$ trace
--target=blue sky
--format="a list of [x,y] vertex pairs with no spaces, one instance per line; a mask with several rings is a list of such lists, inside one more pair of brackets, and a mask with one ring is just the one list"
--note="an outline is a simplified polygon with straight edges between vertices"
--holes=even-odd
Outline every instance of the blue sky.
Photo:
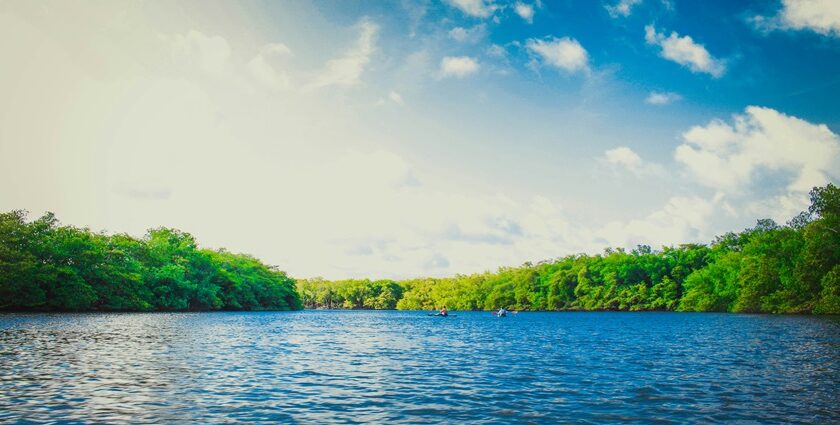
[[604,247],[706,242],[722,232],[742,229],[767,216],[783,222],[807,205],[808,188],[840,180],[840,2],[823,0],[689,2],[670,0],[544,1],[448,0],[441,1],[121,2],[104,3],[7,1],[0,3],[0,133],[0,208],[53,211],[68,224],[139,235],[152,226],[174,226],[193,233],[206,246],[249,252],[300,277],[405,277],[475,272],[581,252],[600,252]]

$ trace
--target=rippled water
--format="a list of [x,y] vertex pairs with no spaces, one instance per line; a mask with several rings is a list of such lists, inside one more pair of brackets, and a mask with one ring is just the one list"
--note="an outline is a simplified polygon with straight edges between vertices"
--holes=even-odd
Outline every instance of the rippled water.
[[486,313],[459,313],[453,318],[428,317],[422,312],[366,312],[308,311],[275,313],[0,315],[0,421],[203,422],[390,422],[597,423],[623,421],[672,423],[753,421],[795,423],[840,423],[840,323],[830,318],[747,315],[657,313],[525,313],[501,319]]

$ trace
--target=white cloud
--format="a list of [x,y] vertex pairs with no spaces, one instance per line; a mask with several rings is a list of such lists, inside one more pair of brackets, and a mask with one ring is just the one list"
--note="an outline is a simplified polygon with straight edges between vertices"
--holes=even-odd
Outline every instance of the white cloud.
[[761,29],[779,29],[810,30],[823,35],[831,35],[840,37],[840,1],[834,0],[782,0],[782,7],[776,16],[770,17],[757,16],[752,19],[753,23]]
[[318,88],[330,86],[349,86],[359,84],[361,76],[376,49],[376,39],[379,29],[377,25],[369,20],[365,19],[359,25],[359,37],[355,46],[346,52],[342,57],[329,60],[322,71],[317,75],[309,85],[309,88]]
[[479,64],[473,58],[465,56],[455,57],[451,57],[447,56],[442,59],[440,65],[440,73],[441,77],[453,77],[462,78],[476,73],[479,69]]
[[545,39],[529,39],[526,43],[526,48],[534,54],[538,55],[543,63],[549,66],[571,73],[579,71],[588,72],[589,68],[588,61],[588,53],[577,40],[566,37],[560,38],[552,38]]
[[449,37],[457,41],[462,42],[467,41],[469,34],[469,30],[463,27],[456,27],[448,32]]
[[809,197],[806,193],[800,192],[795,192],[791,193],[785,193],[773,196],[746,201],[741,207],[744,216],[755,218],[770,218],[774,220],[778,223],[784,223],[801,212],[807,210],[810,203]]
[[624,169],[640,177],[647,176],[659,176],[664,175],[665,171],[661,165],[644,161],[638,154],[628,147],[623,146],[608,150],[600,160],[615,169]]
[[272,55],[283,56],[287,56],[292,55],[292,51],[289,47],[282,43],[271,43],[262,47],[259,54],[268,56]]
[[618,4],[610,5],[606,5],[605,7],[609,14],[613,18],[624,17],[628,17],[631,13],[633,7],[641,3],[643,0],[619,0]]
[[645,100],[646,103],[654,105],[666,105],[681,100],[682,96],[676,93],[670,92],[660,92],[652,91]]
[[599,240],[605,240],[608,246],[629,248],[641,244],[647,244],[654,247],[692,242],[707,242],[715,232],[710,222],[720,205],[720,197],[709,200],[696,196],[677,196],[669,199],[663,207],[642,218],[623,221],[613,221],[596,230],[595,234]]
[[[276,190],[288,201],[301,206],[285,213],[283,223],[278,223],[286,240],[296,241],[294,250],[287,253],[289,263],[295,267],[299,277],[327,274],[331,277],[365,276],[388,277],[428,275],[450,275],[459,271],[480,271],[542,258],[557,252],[571,252],[584,245],[585,236],[565,221],[562,209],[544,196],[515,200],[502,195],[458,190],[452,185],[440,186],[427,185],[422,177],[428,175],[394,152],[380,151],[349,153],[316,165],[287,170],[294,180],[278,180]],[[347,206],[337,215],[335,206]],[[325,267],[323,258],[330,258],[329,267]]]
[[486,53],[491,57],[502,58],[506,56],[507,52],[505,48],[497,44],[492,44],[486,49]]
[[399,104],[400,105],[404,105],[404,102],[402,97],[398,92],[391,90],[388,94],[388,98],[395,103]]
[[257,55],[245,65],[253,77],[260,82],[274,89],[285,89],[290,87],[290,78],[287,72],[282,69],[277,69],[274,63],[292,55],[292,51],[284,44],[280,43],[273,43],[262,47]]
[[483,0],[446,0],[446,2],[452,6],[457,8],[469,16],[481,18],[486,18],[492,15],[498,8],[493,1]]
[[672,32],[668,37],[663,33],[658,33],[653,25],[649,25],[645,27],[645,39],[648,44],[656,45],[660,47],[661,51],[660,55],[665,58],[687,67],[694,72],[705,73],[711,75],[716,78],[722,76],[725,71],[725,67],[722,61],[713,57],[704,46],[697,43],[689,36],[680,36],[676,32]]
[[[752,150],[746,140],[788,141],[773,169],[788,180],[778,192],[738,197],[734,191],[717,190],[716,182],[700,184],[724,195],[699,196],[680,180],[679,196],[647,197],[608,216],[617,220],[603,227],[590,199],[539,196],[539,185],[496,181],[499,168],[551,167],[552,155],[537,161],[510,159],[511,150],[498,162],[446,167],[444,161],[475,157],[474,149],[452,143],[452,159],[420,154],[458,140],[482,140],[482,146],[504,146],[511,134],[535,134],[577,127],[538,127],[546,115],[515,104],[487,115],[470,113],[473,104],[427,103],[431,97],[448,98],[436,92],[416,96],[428,76],[438,69],[440,57],[425,49],[409,55],[394,74],[377,81],[364,78],[373,61],[376,31],[361,23],[354,32],[328,25],[327,31],[299,30],[300,38],[271,34],[296,41],[294,54],[259,31],[231,40],[197,33],[159,39],[169,26],[128,12],[127,31],[113,29],[111,8],[123,14],[122,6],[55,3],[56,13],[43,14],[37,5],[30,15],[0,12],[0,39],[8,40],[0,89],[0,205],[4,209],[54,210],[68,224],[140,235],[149,227],[166,225],[192,232],[204,246],[248,252],[299,277],[396,277],[469,273],[579,252],[598,252],[608,244],[619,246],[705,241],[724,230],[737,229],[772,210],[774,218],[802,208],[808,197],[799,189],[837,174],[837,136],[825,128],[784,116],[758,119],[747,113],[746,124],[704,125],[708,133],[686,131],[685,156],[675,160],[695,182],[704,171],[690,155],[708,154],[719,159],[720,169],[710,167],[706,173],[724,173]],[[651,164],[627,148],[603,154],[603,163],[624,172],[644,175]],[[349,49],[334,62],[347,72],[333,72],[329,78],[301,65],[324,63],[317,45],[335,45],[346,39]],[[508,112],[510,132],[462,130],[470,115],[478,115],[483,124]],[[441,125],[397,105],[404,100],[423,109],[437,107],[463,125]],[[331,85],[357,84],[363,78],[367,89],[336,93],[326,90],[294,90],[296,84],[317,81]],[[750,160],[758,174],[747,182],[764,182],[767,158]],[[290,88],[275,96],[249,83]],[[758,152],[776,157],[776,142],[762,145]],[[471,72],[492,72],[493,62],[481,63]],[[398,113],[372,105],[378,95]],[[585,173],[583,166],[570,164],[567,176]],[[717,218],[737,214],[740,221],[721,224]],[[199,17],[176,24],[204,26]],[[305,34],[316,34],[324,39],[307,44]],[[549,66],[551,62],[533,50],[529,52]],[[431,140],[441,145],[418,150]],[[504,47],[493,50],[503,57]]]
[[[664,206],[642,217],[613,221],[600,228],[593,228],[586,240],[602,241],[602,245],[629,247],[644,243],[654,246],[690,242],[708,242],[714,235],[753,224],[757,218],[770,218],[782,223],[807,207],[809,189],[840,179],[840,137],[824,126],[786,115],[772,109],[750,106],[731,123],[715,120],[704,126],[693,126],[682,135],[684,143],[675,150],[674,156],[677,163],[683,166],[690,181],[714,190],[710,197],[689,194],[671,197]],[[647,163],[629,148],[621,147],[606,152],[601,161],[628,170],[643,170]]]
[[623,166],[630,169],[639,167],[642,163],[641,157],[628,147],[618,147],[605,152],[605,160],[609,163]]
[[514,7],[514,12],[529,24],[533,23],[533,19],[535,11],[533,5],[520,2],[517,2]]
[[[26,208],[36,213],[53,210],[65,223],[139,235],[152,226],[172,226],[193,233],[203,246],[248,252],[299,277],[416,276],[430,273],[423,266],[439,266],[431,272],[440,275],[477,271],[544,257],[581,245],[557,208],[550,201],[529,196],[514,200],[471,185],[473,180],[430,163],[410,164],[401,155],[381,147],[423,142],[434,137],[468,137],[468,133],[430,131],[406,113],[393,114],[393,131],[376,131],[366,123],[382,121],[382,109],[370,105],[370,93],[382,93],[387,102],[399,102],[403,96],[395,89],[373,86],[367,93],[336,96],[328,91],[286,90],[282,96],[266,95],[248,82],[273,83],[280,72],[288,73],[292,83],[313,77],[305,71],[295,72],[288,53],[278,45],[228,45],[223,39],[194,34],[182,36],[173,48],[175,37],[159,38],[165,28],[142,25],[147,14],[134,14],[126,24],[132,31],[85,33],[90,28],[112,28],[113,18],[110,3],[95,6],[54,4],[55,13],[43,14],[37,5],[29,17],[0,13],[0,39],[17,40],[5,52],[3,73],[12,77],[0,79],[0,208]],[[293,59],[317,63],[321,59],[301,41]],[[71,55],[67,53],[115,45],[121,47],[105,55]],[[363,38],[349,53],[371,53],[374,48]],[[426,53],[405,64],[410,72],[421,70]],[[336,44],[345,32],[338,28],[326,42]],[[394,79],[401,91],[415,89],[403,79]],[[331,83],[356,80],[352,78],[328,78]],[[192,67],[184,73],[174,64]],[[210,79],[198,68],[215,73]],[[264,68],[254,56],[263,56]]]
[[201,69],[209,73],[218,74],[224,71],[231,53],[231,49],[227,41],[222,36],[208,36],[198,31],[192,30],[185,34],[176,34],[172,39],[172,52],[176,60],[196,60]]
[[475,43],[482,40],[486,34],[486,27],[483,23],[470,28],[458,27],[451,29],[448,33],[449,37],[459,42],[466,43]]
[[759,172],[765,173],[763,180],[771,178],[785,180],[783,188],[787,193],[805,193],[815,186],[823,185],[830,180],[830,176],[840,176],[840,138],[823,124],[813,124],[768,108],[749,106],[742,115],[735,115],[732,125],[717,119],[704,126],[694,126],[682,135],[684,143],[675,150],[675,159],[685,167],[688,174],[701,184],[722,192],[738,194],[747,190]]

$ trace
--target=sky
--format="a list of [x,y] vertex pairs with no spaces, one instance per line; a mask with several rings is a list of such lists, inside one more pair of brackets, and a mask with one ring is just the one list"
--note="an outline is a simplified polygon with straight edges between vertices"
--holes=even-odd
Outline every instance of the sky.
[[579,253],[600,253],[604,248],[709,243],[716,235],[753,226],[757,219],[771,218],[782,224],[807,206],[809,189],[840,180],[840,2],[833,0],[734,1],[616,0],[240,1],[62,1],[0,0],[0,211],[27,209],[33,219],[50,210],[65,224],[140,237],[156,226],[174,227],[193,234],[203,247],[249,253],[299,278],[404,278],[480,272]]

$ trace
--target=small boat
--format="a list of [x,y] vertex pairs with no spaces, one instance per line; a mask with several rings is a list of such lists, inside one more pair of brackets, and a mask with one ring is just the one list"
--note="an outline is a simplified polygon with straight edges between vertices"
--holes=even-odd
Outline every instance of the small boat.
[[457,315],[451,314],[432,313],[428,313],[427,315],[429,316],[446,317],[457,317]]

